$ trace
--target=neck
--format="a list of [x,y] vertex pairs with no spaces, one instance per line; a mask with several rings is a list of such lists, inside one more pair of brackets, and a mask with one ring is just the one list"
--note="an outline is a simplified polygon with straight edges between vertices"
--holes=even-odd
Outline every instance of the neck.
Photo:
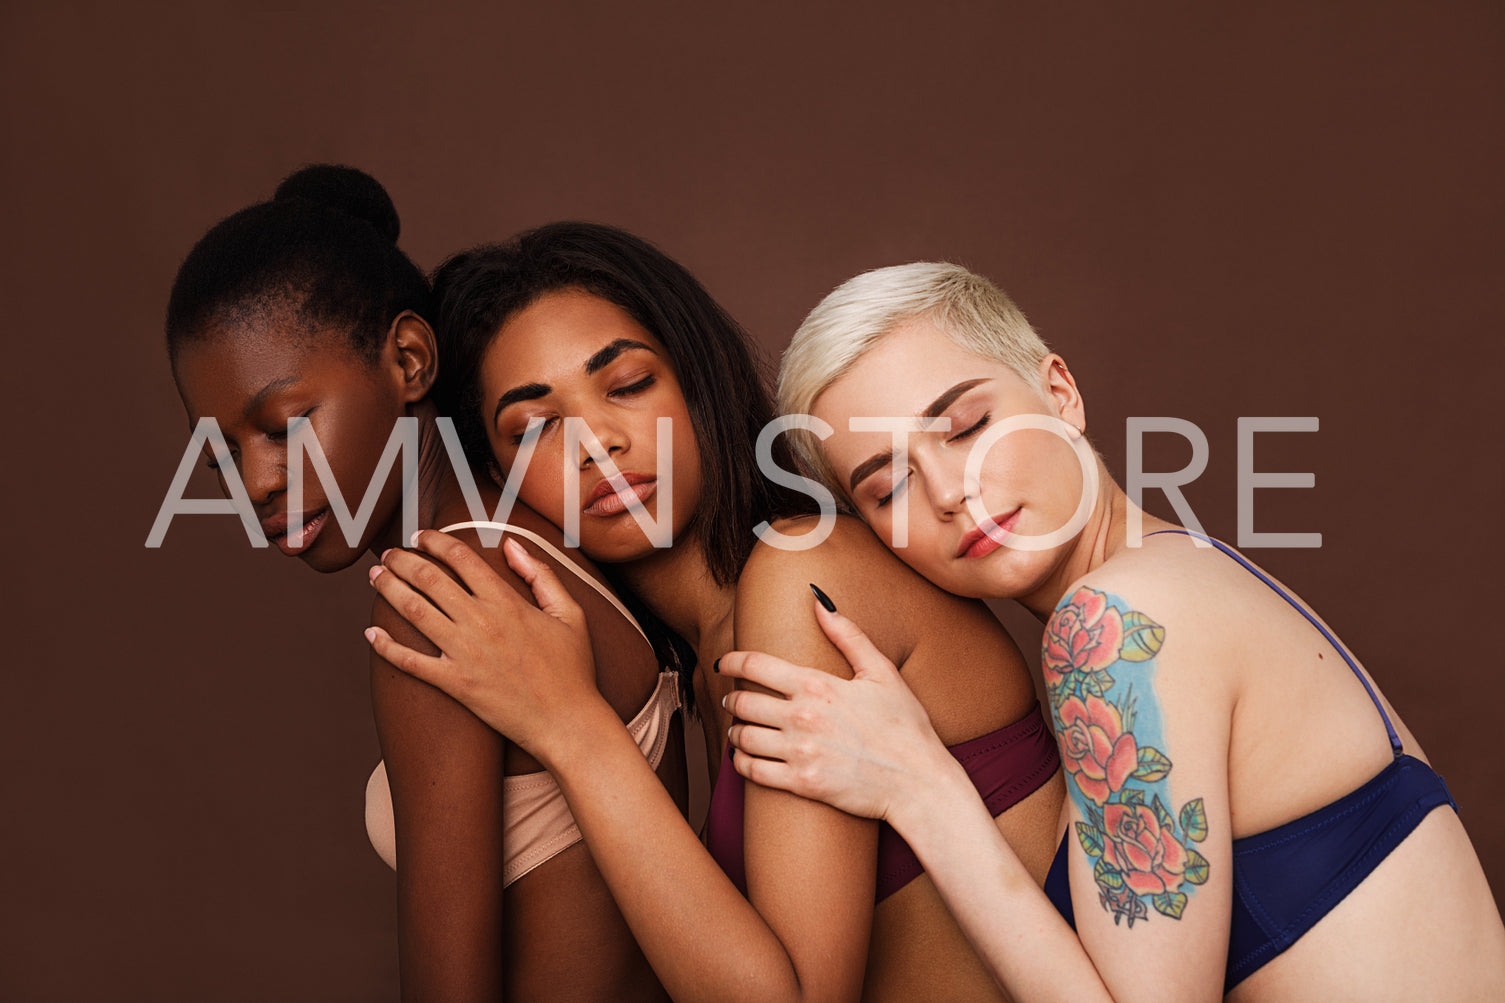
[[[459,494],[460,487],[450,458],[440,436],[436,422],[438,411],[434,404],[427,398],[407,408],[406,416],[418,418],[419,438],[416,485],[419,528],[429,528],[436,525],[439,511],[452,498]],[[378,557],[385,549],[409,546],[409,541],[403,537],[403,499],[399,497],[397,505],[387,521],[373,537],[369,552]],[[389,476],[400,484],[402,476],[401,460]]]
[[619,566],[620,576],[633,591],[663,622],[699,651],[725,638],[728,644],[734,608],[735,586],[720,586],[713,580],[698,534],[693,530],[675,544],[631,563]]
[[[1113,480],[1099,458],[1097,462],[1098,486],[1092,510],[1083,529],[1065,548],[1065,555],[1044,582],[1029,594],[1019,597],[1019,601],[1042,622],[1049,618],[1070,584],[1095,570],[1126,547],[1128,515],[1137,508]],[[1144,530],[1149,532],[1172,525],[1152,516],[1144,515]]]

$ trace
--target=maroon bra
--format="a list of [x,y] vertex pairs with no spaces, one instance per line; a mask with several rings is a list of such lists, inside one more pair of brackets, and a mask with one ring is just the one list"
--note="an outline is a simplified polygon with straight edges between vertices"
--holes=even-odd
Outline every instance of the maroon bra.
[[[947,748],[963,766],[994,818],[1041,787],[1060,768],[1059,750],[1037,703],[1023,718],[997,730]],[[709,808],[706,839],[708,850],[744,895],[747,891],[744,856],[744,809],[745,779],[732,768],[728,743]],[[886,823],[880,823],[877,858],[876,900],[880,902],[924,872],[911,847]]]

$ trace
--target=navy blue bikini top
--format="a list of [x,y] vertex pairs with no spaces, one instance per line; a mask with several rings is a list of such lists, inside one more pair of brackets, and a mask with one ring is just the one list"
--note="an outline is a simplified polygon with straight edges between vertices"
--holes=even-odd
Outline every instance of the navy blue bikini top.
[[[1292,596],[1235,551],[1218,541],[1184,530],[1161,530],[1206,540],[1255,575],[1308,620],[1336,650],[1364,686],[1386,726],[1394,760],[1375,777],[1347,795],[1304,816],[1266,832],[1232,840],[1233,903],[1224,993],[1297,941],[1368,876],[1388,854],[1406,838],[1430,811],[1445,804],[1458,809],[1443,779],[1426,763],[1402,752],[1402,743],[1371,684],[1334,636]],[[1067,866],[1067,840],[1062,840],[1043,890],[1074,930],[1075,926]]]

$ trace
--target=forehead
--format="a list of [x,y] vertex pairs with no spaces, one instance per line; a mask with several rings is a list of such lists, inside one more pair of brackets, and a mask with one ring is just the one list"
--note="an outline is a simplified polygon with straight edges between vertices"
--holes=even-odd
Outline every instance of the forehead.
[[483,366],[486,379],[511,383],[526,381],[552,384],[581,375],[583,363],[603,346],[622,338],[643,342],[662,355],[660,342],[618,305],[577,288],[547,293],[512,316],[503,324],[488,350]]
[[272,382],[293,380],[301,383],[327,379],[336,374],[364,375],[368,368],[357,356],[344,331],[318,329],[273,317],[214,327],[202,337],[185,342],[179,348],[173,363],[174,375],[185,406],[193,416],[238,414],[244,404]]
[[816,399],[812,411],[839,431],[846,432],[850,417],[911,417],[919,415],[943,392],[962,381],[1013,375],[1006,367],[963,348],[928,319],[920,318],[903,323],[882,339]]

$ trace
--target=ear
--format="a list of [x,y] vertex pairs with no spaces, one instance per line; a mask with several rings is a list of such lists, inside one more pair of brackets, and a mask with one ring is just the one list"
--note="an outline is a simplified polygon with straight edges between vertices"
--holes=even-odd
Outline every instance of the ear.
[[1039,370],[1041,390],[1056,415],[1078,430],[1078,434],[1084,434],[1086,429],[1085,406],[1074,379],[1065,362],[1058,354],[1051,353],[1041,362]]
[[402,388],[401,395],[404,403],[414,403],[424,398],[432,388],[437,375],[437,352],[435,335],[428,323],[411,311],[404,311],[394,319],[387,335],[388,347],[401,371]]

